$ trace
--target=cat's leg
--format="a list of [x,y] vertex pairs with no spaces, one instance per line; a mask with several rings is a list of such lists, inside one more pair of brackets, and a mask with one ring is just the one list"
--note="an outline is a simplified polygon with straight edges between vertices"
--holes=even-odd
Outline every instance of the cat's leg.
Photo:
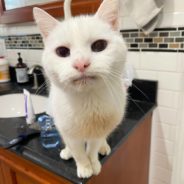
[[60,155],[61,158],[65,160],[70,160],[68,159],[72,158],[72,155],[70,150],[67,145],[66,147],[65,145],[65,148],[61,150]]
[[102,144],[103,140],[101,139],[94,139],[92,140],[88,140],[87,145],[87,152],[88,156],[90,159],[93,170],[93,174],[98,175],[100,173],[101,169],[101,164],[98,159],[98,154],[100,147]]
[[77,173],[78,177],[82,178],[86,178],[90,177],[93,173],[93,170],[89,159],[86,153],[85,148],[85,142],[80,140],[65,138],[64,140],[66,145],[69,149],[70,150],[73,157],[76,163],[77,167]]
[[111,151],[111,149],[106,140],[107,139],[104,139],[99,151],[100,154],[104,156],[107,155],[109,155]]

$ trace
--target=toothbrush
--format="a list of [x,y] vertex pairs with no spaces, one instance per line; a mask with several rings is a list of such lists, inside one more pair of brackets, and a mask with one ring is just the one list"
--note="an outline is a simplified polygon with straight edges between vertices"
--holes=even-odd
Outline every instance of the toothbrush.
[[8,143],[3,146],[3,148],[8,149],[9,149],[17,145],[19,145],[25,143],[30,140],[39,136],[40,136],[40,131],[36,130],[32,130],[28,133],[22,134],[18,136],[15,138],[14,138],[8,142]]

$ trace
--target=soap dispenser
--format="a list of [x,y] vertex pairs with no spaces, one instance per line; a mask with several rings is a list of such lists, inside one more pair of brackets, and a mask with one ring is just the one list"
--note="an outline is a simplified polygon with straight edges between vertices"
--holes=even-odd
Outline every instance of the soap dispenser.
[[28,81],[27,66],[24,62],[23,64],[23,59],[21,57],[21,53],[17,53],[18,55],[18,63],[17,63],[15,68],[16,74],[17,83],[22,84],[27,83]]

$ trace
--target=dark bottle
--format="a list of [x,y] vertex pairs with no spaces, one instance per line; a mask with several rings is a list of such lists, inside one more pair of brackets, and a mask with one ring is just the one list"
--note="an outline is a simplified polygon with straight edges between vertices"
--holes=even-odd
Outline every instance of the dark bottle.
[[21,57],[21,53],[17,53],[18,55],[18,63],[17,63],[15,68],[16,74],[17,83],[21,84],[29,82],[28,81],[27,66],[24,62],[23,64],[23,59]]

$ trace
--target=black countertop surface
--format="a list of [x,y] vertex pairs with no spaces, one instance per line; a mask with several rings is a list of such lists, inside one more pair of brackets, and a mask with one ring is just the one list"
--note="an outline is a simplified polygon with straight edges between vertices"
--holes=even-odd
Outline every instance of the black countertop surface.
[[[153,81],[134,80],[133,87],[129,91],[129,97],[128,104],[125,117],[122,122],[114,132],[110,136],[108,140],[112,151],[110,155],[103,157],[99,157],[102,164],[109,158],[128,137],[132,132],[142,121],[148,114],[152,112],[156,104],[156,100],[157,82]],[[23,145],[18,145],[10,150],[21,156],[56,174],[69,180],[73,183],[86,183],[87,179],[81,179],[77,177],[76,172],[76,167],[73,159],[66,161],[61,159],[59,155],[60,151],[65,145],[61,144],[61,147],[53,149],[46,149],[41,145],[40,138],[38,137],[31,140]],[[10,140],[18,136],[20,131],[18,127],[23,124],[25,124],[25,117],[19,117],[17,118],[0,118],[0,146],[2,146]],[[0,84],[0,95],[8,94],[13,93],[18,93],[22,92],[22,89],[25,88],[29,89],[33,94],[35,91],[31,89],[29,85],[25,86],[19,86],[13,82],[8,84]],[[47,95],[47,93],[43,92],[42,95]]]

